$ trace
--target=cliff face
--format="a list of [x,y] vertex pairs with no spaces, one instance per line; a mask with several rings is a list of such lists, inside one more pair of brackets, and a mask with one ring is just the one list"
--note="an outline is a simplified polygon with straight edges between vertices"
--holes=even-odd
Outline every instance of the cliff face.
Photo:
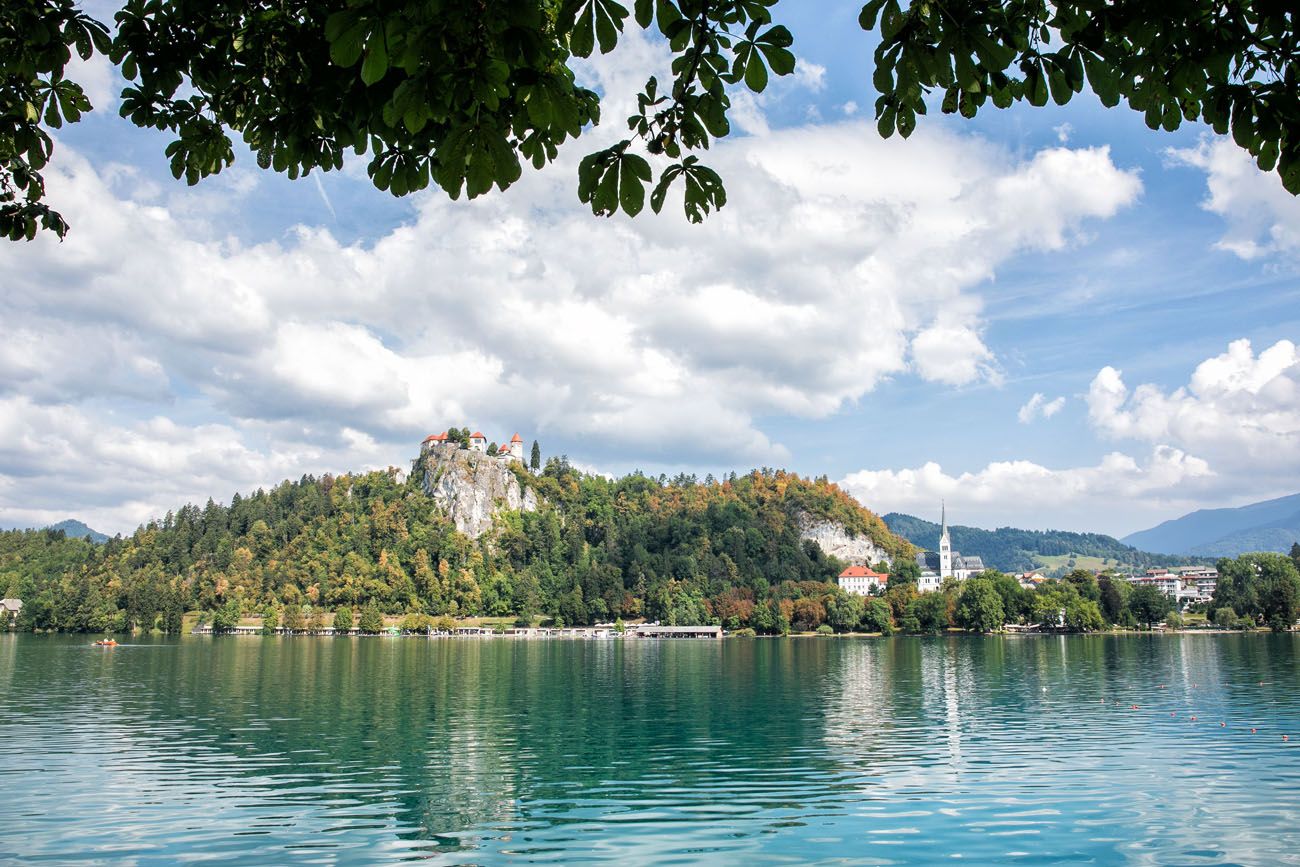
[[891,561],[891,554],[875,543],[871,537],[863,533],[851,535],[841,523],[812,516],[805,513],[799,517],[800,538],[815,541],[825,554],[835,557],[852,565],[872,565],[882,560]]
[[415,472],[423,472],[422,485],[424,490],[443,508],[454,523],[458,531],[471,538],[477,538],[492,528],[494,516],[501,511],[536,511],[539,502],[532,489],[523,489],[513,471],[499,459],[480,452],[446,446],[431,448],[420,460]]

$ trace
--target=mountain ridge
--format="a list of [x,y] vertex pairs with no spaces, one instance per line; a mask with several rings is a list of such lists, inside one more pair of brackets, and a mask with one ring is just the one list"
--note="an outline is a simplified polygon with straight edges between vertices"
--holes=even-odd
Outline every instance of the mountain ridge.
[[1232,556],[1250,551],[1288,552],[1292,543],[1300,540],[1300,493],[1235,507],[1197,510],[1124,537],[1121,541],[1127,544],[1144,547],[1158,547],[1175,552],[1203,556]]

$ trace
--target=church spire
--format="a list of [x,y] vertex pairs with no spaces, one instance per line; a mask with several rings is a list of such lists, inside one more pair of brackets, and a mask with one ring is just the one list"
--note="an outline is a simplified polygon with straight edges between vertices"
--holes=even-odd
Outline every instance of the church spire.
[[948,530],[946,522],[946,504],[941,498],[941,538],[945,538],[948,537]]

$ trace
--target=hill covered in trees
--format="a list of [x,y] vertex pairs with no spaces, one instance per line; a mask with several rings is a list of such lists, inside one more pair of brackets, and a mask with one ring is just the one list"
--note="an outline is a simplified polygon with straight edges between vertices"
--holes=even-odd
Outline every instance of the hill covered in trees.
[[[908,560],[914,548],[826,479],[811,480],[769,469],[719,481],[630,475],[616,480],[581,473],[556,458],[538,475],[519,467],[515,472],[542,504],[536,511],[499,513],[492,531],[473,541],[461,534],[415,478],[403,482],[396,471],[302,478],[220,504],[187,505],[102,546],[49,531],[5,532],[0,543],[0,588],[25,600],[21,624],[27,628],[100,631],[145,627],[179,631],[182,612],[372,609],[390,613],[547,617],[569,625],[630,616],[688,623],[731,616],[734,623],[775,630],[793,614],[793,600],[839,594],[832,583],[844,565],[801,536],[800,525],[809,517],[840,522],[850,534],[865,534],[893,556]],[[808,605],[809,622],[827,614]]]
[[[1204,561],[1200,558],[1148,553],[1125,544],[1108,535],[1054,530],[1042,531],[1002,528],[991,531],[978,528],[953,525],[949,529],[953,548],[963,554],[980,556],[986,565],[1005,572],[1021,572],[1042,568],[1047,557],[1094,557],[1108,561],[1107,565],[1143,570],[1154,565],[1192,565]],[[901,513],[889,513],[882,518],[890,529],[922,549],[937,550],[940,532],[939,524]]]

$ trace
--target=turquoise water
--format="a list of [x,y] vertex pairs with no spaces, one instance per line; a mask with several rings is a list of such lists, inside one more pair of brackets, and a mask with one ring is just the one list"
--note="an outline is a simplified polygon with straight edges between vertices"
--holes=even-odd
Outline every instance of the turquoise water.
[[988,637],[647,642],[284,638],[188,638],[98,650],[81,638],[0,635],[0,862],[167,864],[186,861],[352,864],[424,859],[447,863],[618,861],[628,863],[1019,863],[1300,864],[1300,707],[1296,636]]

